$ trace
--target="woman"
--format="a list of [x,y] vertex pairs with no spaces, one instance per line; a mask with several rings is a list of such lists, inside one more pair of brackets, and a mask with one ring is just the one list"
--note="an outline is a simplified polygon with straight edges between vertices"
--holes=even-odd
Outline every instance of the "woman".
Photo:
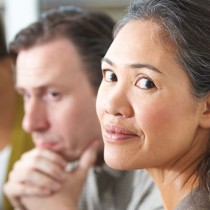
[[115,38],[107,53],[102,61],[103,80],[99,90],[97,102],[97,111],[101,125],[105,147],[105,160],[112,168],[125,170],[146,168],[148,172],[152,177],[160,190],[164,204],[165,210],[193,210],[210,209],[209,190],[210,156],[209,140],[210,136],[210,20],[210,1],[186,0],[151,0],[147,1],[136,1],[132,3],[128,13],[115,29]]

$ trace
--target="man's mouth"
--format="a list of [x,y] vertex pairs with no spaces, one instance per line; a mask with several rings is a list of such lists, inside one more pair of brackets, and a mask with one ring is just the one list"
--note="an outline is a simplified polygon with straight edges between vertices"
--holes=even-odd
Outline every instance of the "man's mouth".
[[46,149],[52,150],[58,152],[62,150],[63,148],[63,144],[62,144],[59,142],[54,142],[46,141],[48,142],[42,141],[35,141],[35,144],[37,148]]

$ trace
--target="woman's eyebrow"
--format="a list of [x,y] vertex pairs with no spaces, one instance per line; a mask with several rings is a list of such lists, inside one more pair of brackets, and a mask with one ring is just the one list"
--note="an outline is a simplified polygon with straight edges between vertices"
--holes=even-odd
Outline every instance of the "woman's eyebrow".
[[114,65],[112,61],[107,58],[106,59],[105,57],[101,59],[101,63],[104,62],[105,62],[112,66]]
[[[128,64],[128,68],[135,69],[146,68],[150,70],[155,71],[159,73],[161,73],[161,71],[157,68],[152,65],[148,64],[136,63],[132,64]],[[105,58],[102,58],[101,62],[105,62],[112,66],[114,66],[114,64],[110,59],[103,57]]]
[[160,70],[152,65],[148,64],[136,63],[134,64],[127,65],[129,66],[129,67],[133,69],[146,68],[150,70],[157,71],[155,72],[162,73]]

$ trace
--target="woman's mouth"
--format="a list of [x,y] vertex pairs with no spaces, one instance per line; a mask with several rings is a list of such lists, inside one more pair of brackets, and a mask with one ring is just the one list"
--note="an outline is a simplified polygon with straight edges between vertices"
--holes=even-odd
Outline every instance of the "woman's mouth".
[[110,125],[106,125],[104,128],[104,130],[103,137],[105,141],[109,141],[113,142],[120,141],[125,141],[131,139],[129,138],[133,138],[139,136],[134,133],[124,128],[118,126]]

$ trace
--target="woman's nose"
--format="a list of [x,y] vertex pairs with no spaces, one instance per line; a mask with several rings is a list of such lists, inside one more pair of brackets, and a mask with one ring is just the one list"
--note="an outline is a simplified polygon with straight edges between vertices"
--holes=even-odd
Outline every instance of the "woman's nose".
[[126,92],[121,89],[118,87],[117,86],[114,90],[110,91],[110,93],[106,96],[105,109],[106,113],[117,116],[121,116],[124,117],[129,118],[133,116],[133,109],[129,101],[129,96],[128,98]]

